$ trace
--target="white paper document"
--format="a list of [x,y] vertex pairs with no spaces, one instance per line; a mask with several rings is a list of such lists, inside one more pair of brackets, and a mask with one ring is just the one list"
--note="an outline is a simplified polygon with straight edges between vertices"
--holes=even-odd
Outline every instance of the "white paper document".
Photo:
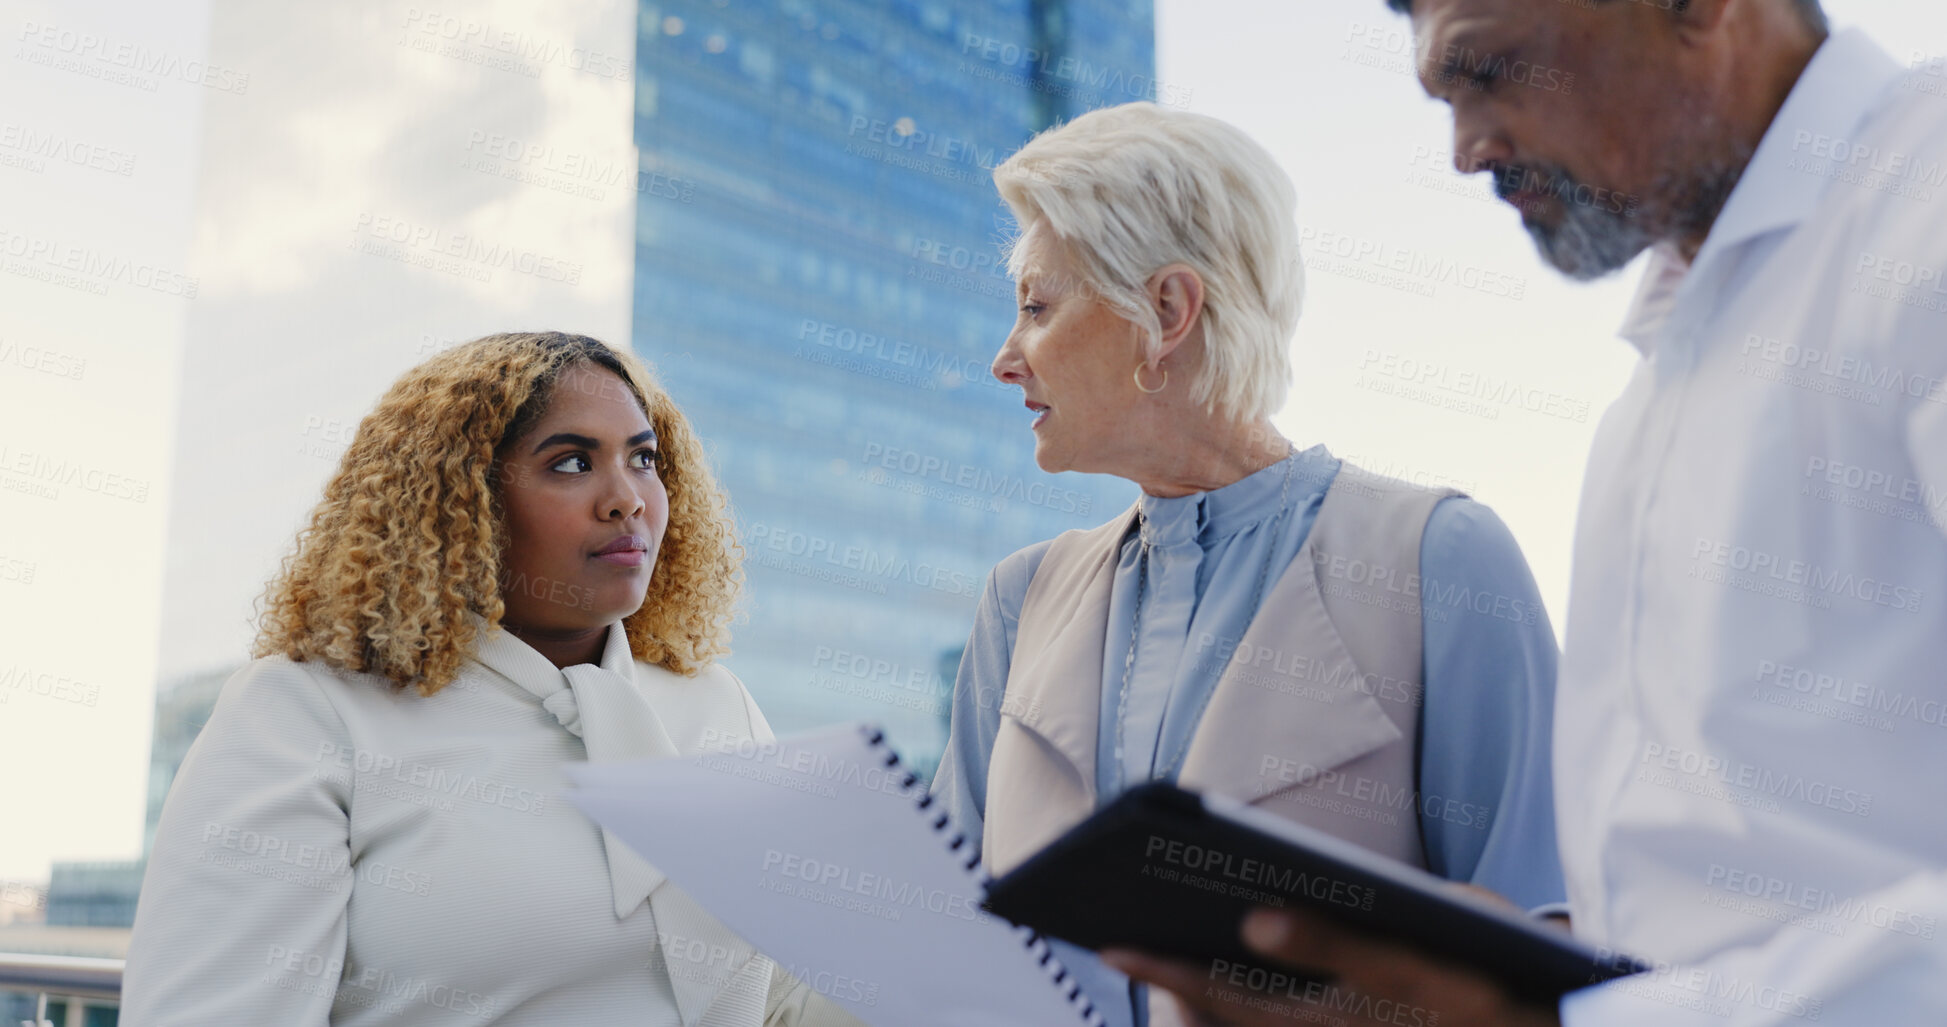
[[926,783],[913,778],[869,728],[847,725],[761,744],[748,741],[703,755],[621,763],[572,765],[570,800],[654,865],[734,932],[872,1027],[1070,1027],[1101,1022],[1075,984],[1031,934],[981,910],[983,876],[967,866],[969,846],[950,849],[956,831],[936,804],[920,809]]

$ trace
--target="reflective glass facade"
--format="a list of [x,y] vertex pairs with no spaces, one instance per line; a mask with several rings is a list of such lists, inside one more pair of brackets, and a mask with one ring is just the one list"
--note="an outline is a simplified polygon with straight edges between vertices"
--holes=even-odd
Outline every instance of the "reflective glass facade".
[[1133,486],[1110,478],[1040,472],[1019,391],[994,381],[987,368],[1014,319],[1012,287],[999,258],[1011,230],[989,172],[1037,131],[1090,108],[1155,97],[1153,12],[1149,0],[1058,2],[918,0],[863,2],[656,0],[640,8],[635,138],[641,153],[633,346],[653,364],[709,445],[734,503],[747,552],[748,618],[738,624],[730,667],[743,677],[780,733],[852,717],[884,722],[910,758],[929,768],[942,744],[950,680],[988,570],[1009,551],[1108,519],[1134,498]]

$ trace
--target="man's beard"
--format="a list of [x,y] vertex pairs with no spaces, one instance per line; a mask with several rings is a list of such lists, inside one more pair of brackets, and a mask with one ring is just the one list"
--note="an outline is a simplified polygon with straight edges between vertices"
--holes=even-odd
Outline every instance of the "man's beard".
[[1749,146],[1740,146],[1679,172],[1667,170],[1658,177],[1648,197],[1627,199],[1617,211],[1613,205],[1582,201],[1580,197],[1606,195],[1587,188],[1561,167],[1532,165],[1495,176],[1495,190],[1505,200],[1523,184],[1539,178],[1562,207],[1561,219],[1551,226],[1536,218],[1524,218],[1524,226],[1544,260],[1572,279],[1587,282],[1621,269],[1652,244],[1708,230],[1728,200],[1751,156]]
[[1558,167],[1544,170],[1550,181],[1568,182],[1569,188],[1556,198],[1562,209],[1559,221],[1551,225],[1538,218],[1524,217],[1523,224],[1544,260],[1574,280],[1589,281],[1622,268],[1656,240],[1656,234],[1644,220],[1640,206],[1632,212],[1621,213],[1574,200],[1582,187]]

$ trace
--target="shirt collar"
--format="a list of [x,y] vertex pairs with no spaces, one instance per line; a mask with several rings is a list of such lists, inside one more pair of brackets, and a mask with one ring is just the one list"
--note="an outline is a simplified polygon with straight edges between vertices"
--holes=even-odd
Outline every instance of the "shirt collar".
[[1678,292],[1691,267],[1659,245],[1652,250],[1644,273],[1631,304],[1627,311],[1619,334],[1647,357],[1674,307]]
[[[678,756],[678,752],[634,677],[634,660],[621,621],[608,625],[600,665],[578,664],[560,669],[509,631],[487,625],[483,617],[472,615],[479,636],[474,659],[539,698],[541,708],[555,717],[564,729],[582,739],[589,761],[596,762]],[[680,906],[689,901],[661,888],[665,876],[604,828],[602,834],[616,918],[628,918],[647,899],[656,907],[656,922],[665,923],[670,901]],[[683,1024],[693,1026],[723,985],[719,980],[675,984]],[[749,957],[749,947],[730,937],[724,944],[725,951],[743,953],[733,968]]]
[[1828,37],[1805,68],[1764,135],[1692,264],[1685,264],[1659,247],[1653,251],[1644,277],[1621,330],[1621,335],[1646,354],[1676,301],[1677,290],[1692,268],[1772,231],[1796,225],[1810,215],[1829,182],[1826,176],[1807,172],[1802,165],[1822,160],[1813,155],[1812,144],[1817,139],[1849,140],[1880,97],[1900,74],[1898,63],[1861,30],[1847,28]]
[[1882,93],[1900,76],[1900,66],[1861,30],[1848,28],[1829,37],[1820,47],[1779,110],[1706,239],[1699,262],[1716,249],[1726,249],[1773,230],[1794,225],[1809,215],[1828,184],[1828,176],[1805,172],[1804,165],[1824,162],[1813,153],[1818,139],[1850,141]]
[[[491,625],[479,614],[469,614],[476,628],[477,642],[473,658],[479,663],[512,681],[545,702],[550,696],[570,686],[564,672],[536,650],[502,627]],[[626,680],[633,680],[634,657],[621,622],[617,621],[608,627],[599,666],[604,670],[618,674]]]
[[[1206,543],[1225,538],[1278,515],[1285,506],[1306,503],[1306,497],[1324,492],[1337,468],[1337,460],[1320,444],[1261,469],[1237,481],[1214,490],[1177,497],[1141,496],[1140,503],[1150,541],[1156,545],[1173,545],[1193,542]],[[1284,486],[1289,475],[1289,496]]]

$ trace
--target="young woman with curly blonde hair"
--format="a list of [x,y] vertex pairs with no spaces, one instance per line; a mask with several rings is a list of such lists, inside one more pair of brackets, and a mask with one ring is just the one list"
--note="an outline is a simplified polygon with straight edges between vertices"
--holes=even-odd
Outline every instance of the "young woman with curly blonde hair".
[[123,1023],[321,1025],[622,1023],[699,1027],[856,1023],[723,927],[649,865],[560,800],[563,763],[691,754],[712,743],[770,739],[770,729],[741,683],[719,664],[742,574],[729,509],[689,425],[639,360],[590,338],[554,332],[492,335],[441,353],[403,375],[364,420],[280,575],[269,586],[254,660],[231,680],[177,776],[157,830],[131,941],[124,990]]

